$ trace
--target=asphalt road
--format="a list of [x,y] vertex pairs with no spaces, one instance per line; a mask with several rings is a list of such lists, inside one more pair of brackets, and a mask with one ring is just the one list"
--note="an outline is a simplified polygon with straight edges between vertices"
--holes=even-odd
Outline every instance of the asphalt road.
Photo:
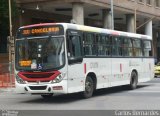
[[40,95],[19,94],[14,93],[14,91],[10,92],[0,92],[0,109],[3,110],[55,110],[160,110],[160,78],[156,78],[151,81],[146,83],[140,83],[137,89],[135,90],[130,90],[125,86],[114,87],[106,89],[104,89],[96,91],[93,97],[88,99],[82,99],[79,94],[73,94],[65,95],[55,96],[51,99],[45,100],[47,99],[43,99]]

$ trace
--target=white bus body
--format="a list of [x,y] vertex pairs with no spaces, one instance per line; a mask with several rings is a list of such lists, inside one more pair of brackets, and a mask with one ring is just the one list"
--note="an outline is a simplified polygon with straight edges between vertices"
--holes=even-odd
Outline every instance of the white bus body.
[[[151,54],[151,44],[152,38],[148,36],[144,35],[130,33],[112,30],[98,28],[94,27],[85,26],[74,24],[60,23],[55,24],[41,24],[22,27],[18,30],[25,30],[26,38],[22,36],[17,38],[16,43],[16,57],[17,61],[15,62],[16,88],[17,93],[45,94],[47,97],[53,93],[61,93],[63,94],[79,92],[83,92],[84,97],[91,97],[94,89],[98,89],[111,87],[123,85],[131,85],[132,89],[136,88],[138,82],[145,82],[151,80],[154,76],[154,60]],[[43,70],[43,64],[37,64],[38,60],[43,54],[37,52],[38,58],[28,59],[23,60],[23,57],[19,58],[21,55],[20,51],[23,45],[19,44],[21,40],[25,41],[26,39],[28,45],[31,43],[32,39],[37,39],[41,38],[44,32],[47,36],[46,32],[52,31],[46,28],[43,30],[41,29],[38,33],[35,28],[39,29],[39,27],[47,26],[50,25],[62,25],[64,34],[60,35],[52,35],[53,38],[60,36],[64,39],[64,51],[59,47],[61,49],[60,53],[57,53],[61,58],[63,53],[64,57],[64,64],[57,69],[49,70]],[[121,43],[126,43],[123,41],[128,41],[129,44],[132,44],[132,46],[128,47],[124,45],[115,44],[119,47],[117,49],[113,41],[115,41]],[[135,43],[139,46],[138,43],[139,39],[141,48],[133,47]],[[107,41],[111,41],[111,44],[105,46],[105,41],[107,44]],[[39,48],[37,48],[40,52],[42,46],[37,44]],[[26,66],[28,68],[34,70],[25,70]],[[138,55],[134,55],[133,52],[137,52]],[[27,28],[34,28],[34,30],[30,30]],[[78,49],[77,43],[81,45]],[[90,39],[95,39],[95,43]],[[42,67],[37,69],[38,65]],[[127,50],[126,55],[125,54],[125,50]],[[88,82],[87,78],[90,78]],[[34,31],[32,32],[29,33],[29,31]],[[38,35],[33,35],[36,33]],[[28,56],[24,58],[29,58]],[[28,30],[28,34],[26,30]],[[30,33],[32,33],[30,37]],[[41,76],[44,75],[45,77]]]

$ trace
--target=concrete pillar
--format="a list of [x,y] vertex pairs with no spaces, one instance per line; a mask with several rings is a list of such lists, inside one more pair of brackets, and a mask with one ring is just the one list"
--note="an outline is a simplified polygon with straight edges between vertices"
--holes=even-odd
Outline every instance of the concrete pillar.
[[145,26],[145,34],[149,36],[153,37],[152,32],[152,20],[148,22]]
[[135,21],[134,14],[126,14],[126,20],[127,32],[130,32],[135,33]]
[[72,3],[72,18],[75,22],[75,23],[79,24],[84,25],[84,12],[83,3],[79,3],[75,2],[76,3]]
[[158,36],[158,30],[157,29],[153,29],[153,43],[152,41],[153,46],[152,44],[153,50],[153,55],[156,59],[157,57],[157,53],[158,41],[157,42]]
[[110,12],[110,9],[103,9],[102,12],[103,18],[102,16],[103,20],[103,27],[108,29],[112,29],[112,16]]

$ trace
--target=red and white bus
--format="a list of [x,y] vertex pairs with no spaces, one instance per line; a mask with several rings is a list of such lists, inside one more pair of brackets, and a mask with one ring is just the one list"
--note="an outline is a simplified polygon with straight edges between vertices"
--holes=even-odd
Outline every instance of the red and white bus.
[[39,94],[46,98],[58,93],[65,94],[70,93],[81,92],[84,97],[87,98],[91,97],[94,91],[97,89],[105,88],[123,85],[130,85],[130,89],[135,89],[138,82],[145,82],[151,80],[154,76],[154,59],[152,55],[152,38],[148,36],[144,35],[124,32],[80,25],[75,24],[63,23],[46,23],[42,24],[38,24],[20,27],[17,34],[16,44],[15,63],[16,87],[17,93],[24,93]]

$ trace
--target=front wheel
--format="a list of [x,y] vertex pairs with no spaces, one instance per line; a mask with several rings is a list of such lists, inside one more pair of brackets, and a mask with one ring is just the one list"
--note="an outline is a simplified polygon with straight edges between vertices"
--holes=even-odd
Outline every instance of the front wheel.
[[43,97],[41,98],[48,99],[52,98],[53,94],[54,93],[49,93],[51,94],[44,94],[40,95]]
[[85,83],[85,89],[83,93],[83,97],[86,98],[90,98],[93,94],[94,88],[94,84],[92,78],[89,76],[87,76]]
[[137,74],[134,70],[131,74],[130,85],[131,90],[132,89],[136,89],[137,88],[138,78]]

